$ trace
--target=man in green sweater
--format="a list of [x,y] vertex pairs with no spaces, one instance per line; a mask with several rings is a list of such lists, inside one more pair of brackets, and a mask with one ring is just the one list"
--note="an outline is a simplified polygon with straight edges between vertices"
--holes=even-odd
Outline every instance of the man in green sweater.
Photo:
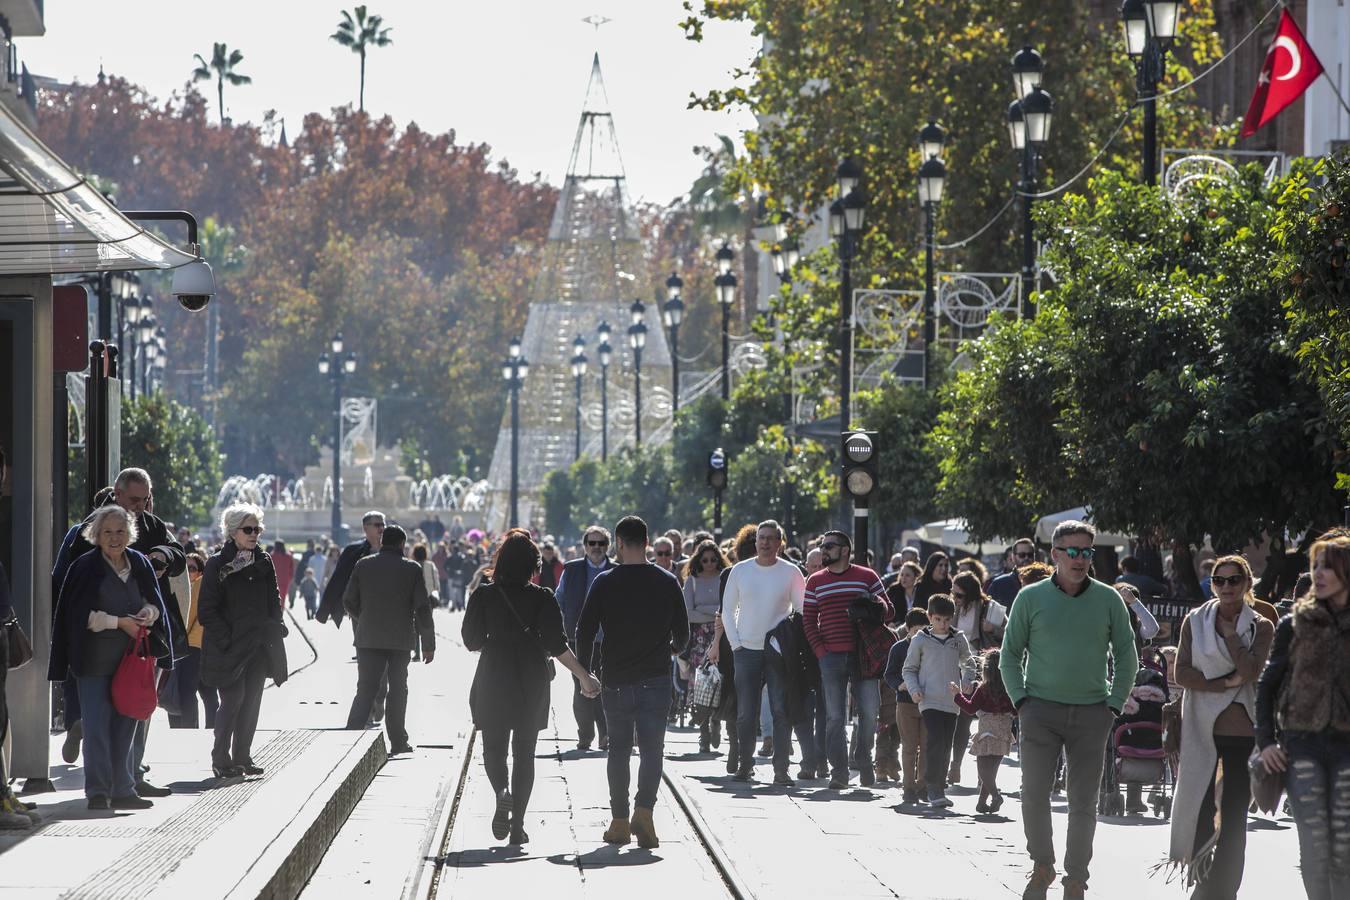
[[1096,528],[1082,521],[1064,521],[1053,531],[1051,556],[1055,569],[1053,577],[1022,589],[1016,598],[1003,640],[1000,669],[1008,695],[1019,712],[1023,826],[1034,867],[1023,895],[1024,900],[1043,900],[1056,876],[1050,798],[1060,751],[1067,757],[1068,831],[1065,859],[1064,898],[1084,898],[1096,821],[1096,806],[1108,734],[1130,691],[1139,662],[1127,610],[1113,587],[1089,577]]

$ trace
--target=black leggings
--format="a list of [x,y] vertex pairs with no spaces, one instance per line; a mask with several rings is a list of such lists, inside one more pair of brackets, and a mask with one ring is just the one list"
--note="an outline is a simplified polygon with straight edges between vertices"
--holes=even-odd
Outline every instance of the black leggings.
[[502,729],[481,729],[484,766],[495,795],[508,787],[507,749],[509,741],[513,764],[509,776],[509,785],[513,802],[513,819],[516,824],[521,822],[533,788],[535,773],[535,752],[538,735],[538,729]]
[[[1251,787],[1247,761],[1255,742],[1253,737],[1225,736],[1215,735],[1214,740],[1217,752],[1217,761],[1222,762],[1224,774],[1221,807],[1221,828],[1210,871],[1206,880],[1198,885],[1191,896],[1197,900],[1230,900],[1237,897],[1244,869],[1248,811],[1251,795]],[[1198,814],[1194,847],[1198,851],[1214,834],[1216,765]]]

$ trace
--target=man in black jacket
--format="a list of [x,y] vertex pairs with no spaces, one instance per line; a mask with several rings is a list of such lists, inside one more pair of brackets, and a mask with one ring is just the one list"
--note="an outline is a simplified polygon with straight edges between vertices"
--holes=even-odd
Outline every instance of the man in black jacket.
[[409,657],[420,634],[423,660],[430,664],[435,654],[435,636],[430,602],[421,565],[402,556],[406,533],[394,524],[384,530],[379,554],[359,560],[344,591],[343,605],[353,622],[358,661],[358,684],[346,728],[361,729],[367,724],[381,679],[387,679],[389,685],[386,724],[391,753],[404,753],[412,750],[405,727]]
[[386,525],[386,517],[382,512],[373,510],[366,513],[362,519],[362,526],[365,537],[362,541],[352,543],[343,548],[333,575],[325,586],[319,610],[316,617],[321,624],[331,620],[339,628],[344,615],[343,596],[357,562],[379,550]]
[[[119,505],[137,517],[138,538],[130,547],[150,557],[168,616],[166,624],[173,648],[172,654],[159,662],[160,668],[172,668],[172,657],[187,653],[186,630],[169,579],[182,573],[186,566],[186,556],[181,545],[170,534],[165,523],[151,512],[152,484],[149,474],[141,468],[125,468],[117,475],[108,502]],[[53,598],[58,597],[68,569],[76,559],[94,548],[80,534],[88,519],[68,531],[57,554],[53,571]],[[67,734],[61,753],[65,762],[72,763],[79,757],[82,731],[79,725],[80,709],[73,678],[67,678],[64,687]],[[143,797],[161,797],[170,795],[171,789],[157,787],[141,778],[149,722],[140,722],[137,727],[133,748],[137,794]]]

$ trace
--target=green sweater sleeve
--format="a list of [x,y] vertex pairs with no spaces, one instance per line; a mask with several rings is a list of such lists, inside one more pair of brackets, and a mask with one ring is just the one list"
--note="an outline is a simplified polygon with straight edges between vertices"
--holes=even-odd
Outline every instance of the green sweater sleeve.
[[1033,601],[1023,591],[1018,601],[1013,604],[1012,612],[1007,624],[1001,647],[999,667],[1007,694],[1015,707],[1026,697],[1024,658],[1027,646],[1028,622],[1029,609]]
[[1121,710],[1134,684],[1136,674],[1139,668],[1139,657],[1128,612],[1124,604],[1120,603],[1112,605],[1110,638],[1111,648],[1115,663],[1108,705],[1117,712]]

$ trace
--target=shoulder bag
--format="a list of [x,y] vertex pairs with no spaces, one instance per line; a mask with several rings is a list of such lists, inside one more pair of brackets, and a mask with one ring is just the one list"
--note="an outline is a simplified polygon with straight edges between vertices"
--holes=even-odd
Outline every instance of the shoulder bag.
[[[522,630],[532,638],[543,651],[543,644],[536,630],[526,625],[503,588],[498,585],[492,584],[502,598],[507,608]],[[552,656],[545,649],[544,654],[550,681],[556,676],[556,664]]]
[[8,669],[19,669],[33,658],[33,648],[30,640],[18,622],[17,616],[2,624],[8,646]]
[[156,671],[156,660],[148,647],[148,629],[142,625],[129,645],[112,679],[111,688],[111,698],[115,709],[122,715],[135,720],[144,721],[150,718],[157,706]]

